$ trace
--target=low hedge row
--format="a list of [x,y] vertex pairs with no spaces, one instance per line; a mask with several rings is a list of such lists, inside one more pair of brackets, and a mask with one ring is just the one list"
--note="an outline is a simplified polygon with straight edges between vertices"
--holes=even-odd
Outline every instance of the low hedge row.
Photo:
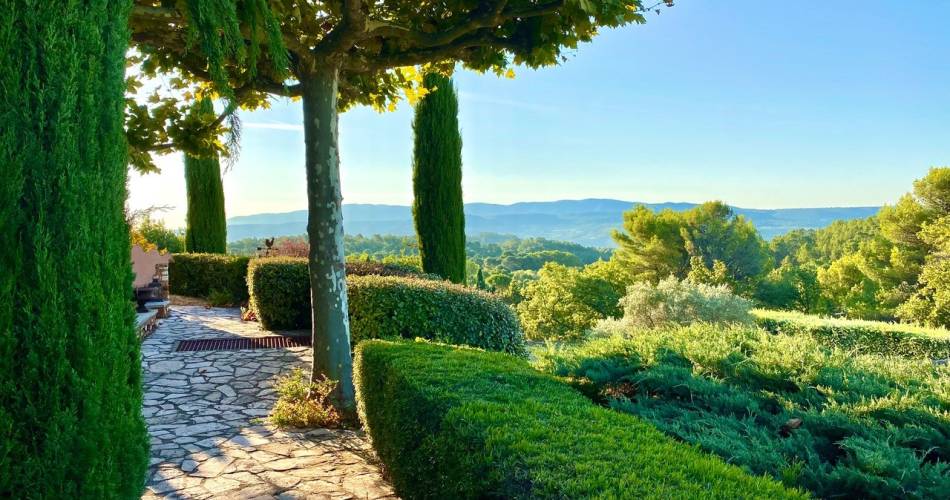
[[798,490],[788,490],[773,480],[749,475],[689,445],[676,442],[639,418],[600,408],[555,378],[536,372],[523,360],[502,354],[419,342],[393,342],[374,340],[357,345],[355,376],[359,413],[378,454],[388,470],[398,496],[408,498],[805,498]]
[[217,254],[181,253],[172,256],[169,266],[169,284],[171,293],[191,297],[208,298],[215,294],[225,294],[231,297],[230,302],[235,303],[243,302],[248,299],[248,289],[246,279],[250,257]]
[[[384,276],[372,274],[360,276],[347,265],[348,305],[353,345],[368,338],[421,338],[454,344],[461,344],[519,355],[525,355],[524,340],[517,317],[508,305],[490,294],[446,282],[406,275]],[[308,268],[305,259],[283,258],[254,260],[248,270],[248,283],[250,291],[250,306],[265,329],[279,330],[309,328],[311,320]]]
[[912,325],[869,321],[826,318],[794,312],[763,310],[754,310],[753,313],[759,326],[770,332],[797,335],[805,334],[810,335],[823,345],[863,354],[871,354],[912,358],[920,358],[943,359],[950,358],[950,331],[920,327]]
[[346,272],[348,276],[366,276],[370,275],[385,276],[414,277],[440,280],[441,278],[436,275],[422,273],[414,267],[408,265],[396,263],[386,263],[378,261],[356,260],[346,260]]
[[[173,254],[169,267],[169,281],[171,293],[190,297],[207,298],[214,293],[231,295],[235,304],[249,299],[249,288],[247,283],[248,269],[252,257],[216,254],[194,253]],[[347,275],[370,275],[434,277],[422,274],[409,266],[397,264],[390,264],[374,261],[351,261],[346,263]],[[306,259],[275,257],[267,260],[290,261],[301,263],[306,269]]]
[[[270,257],[263,259],[255,259],[247,271],[247,287],[250,297],[250,306],[265,329],[274,330],[285,330],[309,328],[311,321],[311,307],[309,291],[308,259],[292,257]],[[346,266],[347,277],[370,275],[410,277],[428,277],[407,266],[369,261],[347,261]]]

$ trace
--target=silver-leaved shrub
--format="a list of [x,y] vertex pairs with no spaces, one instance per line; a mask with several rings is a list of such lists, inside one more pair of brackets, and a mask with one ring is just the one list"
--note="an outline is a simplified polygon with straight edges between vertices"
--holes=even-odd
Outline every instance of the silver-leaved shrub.
[[686,325],[698,322],[714,324],[750,324],[755,321],[750,312],[753,306],[751,301],[733,294],[726,284],[716,286],[694,283],[671,276],[654,285],[648,282],[642,282],[629,286],[626,295],[620,302],[624,314],[622,321],[627,327],[640,328],[655,328],[673,325]]

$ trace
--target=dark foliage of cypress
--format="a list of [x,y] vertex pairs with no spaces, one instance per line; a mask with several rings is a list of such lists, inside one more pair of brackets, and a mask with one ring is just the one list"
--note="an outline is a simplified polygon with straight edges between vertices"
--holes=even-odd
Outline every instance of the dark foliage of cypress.
[[[226,253],[226,220],[223,188],[219,161],[218,157],[198,158],[185,154],[185,170],[187,197],[187,222],[185,243],[187,251],[193,253]],[[197,103],[199,113],[214,113],[212,101],[206,98]]]
[[0,498],[139,498],[143,488],[148,455],[148,442],[142,411],[140,354],[132,304],[129,230],[124,218],[127,148],[123,127],[125,51],[128,46],[129,0],[92,0],[69,2],[0,1]]
[[456,283],[465,284],[466,263],[463,202],[461,181],[462,173],[461,149],[462,143],[458,120],[458,105],[457,96],[451,79],[438,74],[431,73],[425,76],[424,82],[427,88],[433,90],[425,96],[417,106],[413,123],[414,137],[413,183],[414,193],[413,213],[420,250],[423,272],[439,275]]

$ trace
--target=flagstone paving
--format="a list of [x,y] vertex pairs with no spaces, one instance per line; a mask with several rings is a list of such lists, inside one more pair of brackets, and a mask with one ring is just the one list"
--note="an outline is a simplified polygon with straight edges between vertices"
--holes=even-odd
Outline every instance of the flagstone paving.
[[259,349],[254,350],[174,352],[178,341],[189,339],[249,337],[273,335],[259,329],[258,324],[241,322],[237,309],[210,309],[198,306],[174,306],[172,313],[143,343],[144,415],[148,424],[151,442],[151,461],[144,499],[169,498],[202,499],[206,498],[277,499],[317,498],[337,499],[354,498],[395,498],[390,486],[382,477],[370,447],[362,432],[320,429],[297,432],[280,430],[261,422],[276,398],[273,383],[276,377],[296,367],[308,367],[311,361],[309,348]]

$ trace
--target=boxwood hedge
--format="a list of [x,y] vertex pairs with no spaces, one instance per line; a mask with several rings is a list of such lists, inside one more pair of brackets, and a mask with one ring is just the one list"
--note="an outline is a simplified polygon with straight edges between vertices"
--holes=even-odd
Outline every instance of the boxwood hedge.
[[305,328],[310,326],[311,305],[309,291],[309,278],[307,260],[302,258],[279,257],[256,259],[249,265],[247,273],[247,285],[250,297],[249,305],[264,329],[271,330],[288,330]]
[[[423,338],[454,344],[461,344],[520,355],[525,355],[524,340],[517,317],[509,306],[491,294],[418,275],[407,274],[402,268],[355,266],[347,263],[348,306],[353,344],[369,338]],[[277,330],[308,328],[310,324],[309,278],[305,259],[285,258],[270,258],[254,260],[248,270],[251,307],[264,328]],[[358,275],[366,271],[391,272],[395,276],[383,276],[375,274]]]
[[[250,306],[265,329],[283,330],[309,328],[311,321],[308,266],[307,259],[291,257],[270,257],[254,260],[247,270],[247,287],[250,298]],[[347,277],[371,275],[410,277],[429,277],[407,266],[396,264],[386,264],[375,261],[347,261],[346,266]]]
[[213,293],[230,295],[233,303],[243,302],[248,299],[248,289],[246,279],[250,257],[216,254],[190,253],[180,253],[172,256],[169,266],[169,284],[171,293],[190,297],[209,298]]
[[501,354],[420,342],[370,340],[358,345],[355,363],[358,410],[381,460],[386,466],[398,495],[408,498],[805,498],[798,490],[788,490],[773,480],[749,475],[689,445],[676,442],[639,418],[600,408],[560,381],[531,369],[525,360]]
[[753,313],[759,326],[773,333],[798,334],[808,334],[824,345],[858,353],[915,358],[950,359],[950,331],[939,329],[930,329],[913,325],[870,321],[827,318],[794,312],[763,310],[754,310]]

